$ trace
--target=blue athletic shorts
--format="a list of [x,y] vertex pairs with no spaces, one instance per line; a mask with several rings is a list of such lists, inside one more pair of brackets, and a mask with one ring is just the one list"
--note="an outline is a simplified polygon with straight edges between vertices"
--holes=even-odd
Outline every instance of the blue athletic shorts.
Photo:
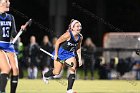
[[8,42],[0,42],[0,49],[7,52],[13,52],[17,53],[14,48],[14,45]]
[[[61,47],[60,47],[58,51],[58,56],[61,61],[64,61],[72,57],[75,57],[76,56],[74,52],[71,52],[66,50]],[[55,55],[55,51],[51,54]],[[54,59],[53,57],[52,59]]]

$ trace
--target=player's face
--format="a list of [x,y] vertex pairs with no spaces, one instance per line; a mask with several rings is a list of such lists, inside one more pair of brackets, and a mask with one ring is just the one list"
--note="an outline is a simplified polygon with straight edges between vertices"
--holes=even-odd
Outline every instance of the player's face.
[[0,0],[0,12],[5,12],[9,11],[10,4],[9,0]]
[[81,33],[80,32],[82,28],[80,23],[76,23],[73,28],[73,31],[76,31],[77,33]]

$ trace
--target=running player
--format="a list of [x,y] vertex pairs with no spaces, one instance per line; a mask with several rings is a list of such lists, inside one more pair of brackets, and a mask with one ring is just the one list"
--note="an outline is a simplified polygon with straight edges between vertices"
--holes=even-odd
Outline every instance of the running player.
[[[14,37],[16,34],[16,30],[14,17],[11,14],[5,13],[9,11],[9,8],[10,4],[9,0],[0,0],[0,69],[1,73],[0,78],[0,93],[5,93],[5,87],[6,87],[9,76],[10,71],[12,70],[11,77],[11,88],[10,93],[16,93],[16,90],[18,82],[19,69],[18,68],[17,56],[16,56],[14,47],[10,42],[13,36]],[[20,28],[24,30],[24,26],[20,26],[22,27]]]
[[[82,63],[81,60],[81,45],[83,37],[80,33],[82,28],[81,25],[81,23],[77,20],[72,20],[69,26],[69,28],[63,35],[59,37],[57,41],[56,40],[55,51],[53,52],[54,58],[54,69],[52,69],[47,72],[43,72],[43,79],[45,83],[48,83],[48,80],[50,76],[58,75],[61,72],[64,61],[65,61],[70,64],[72,62],[73,62],[74,66],[69,68],[69,70],[70,74],[68,78],[68,82],[67,93],[74,93],[72,89],[75,79],[76,68],[78,64],[77,65],[76,55],[78,55],[78,59],[79,65],[80,67]],[[61,60],[59,61],[58,62],[58,57]]]

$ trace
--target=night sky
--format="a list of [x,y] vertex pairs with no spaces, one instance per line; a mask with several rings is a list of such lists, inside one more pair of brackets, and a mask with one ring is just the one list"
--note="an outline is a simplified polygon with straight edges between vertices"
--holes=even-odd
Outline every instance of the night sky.
[[[102,40],[105,33],[110,32],[139,32],[140,30],[139,26],[140,14],[140,0],[67,0],[67,10],[66,14],[64,18],[64,26],[65,30],[63,31],[64,33],[67,28],[69,24],[69,23],[72,18],[79,20],[82,24],[82,33],[84,37],[84,39],[87,37],[92,37],[92,39],[97,46],[102,46]],[[47,34],[50,38],[54,36],[55,30],[54,32],[55,29],[53,25],[52,26],[53,22],[52,18],[50,21],[49,10],[50,6],[49,4],[50,0],[11,0],[11,9],[10,13],[12,13],[15,17],[17,28],[18,31],[20,29],[20,25],[24,24],[30,18],[34,19],[34,22],[30,28],[28,28],[27,32],[23,33],[21,37],[24,44],[28,44],[29,40],[30,35],[35,35],[37,38],[37,42],[40,43],[42,39],[43,35]]]

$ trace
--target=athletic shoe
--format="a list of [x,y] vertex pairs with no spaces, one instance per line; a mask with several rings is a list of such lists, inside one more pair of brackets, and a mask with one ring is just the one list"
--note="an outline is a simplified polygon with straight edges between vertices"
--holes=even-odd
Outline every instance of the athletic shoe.
[[73,92],[73,90],[71,88],[69,91],[68,89],[66,93],[76,93],[78,92]]
[[46,75],[44,74],[48,72],[46,71],[42,71],[42,77],[43,81],[47,84],[49,83],[49,77],[45,77],[44,75]]

